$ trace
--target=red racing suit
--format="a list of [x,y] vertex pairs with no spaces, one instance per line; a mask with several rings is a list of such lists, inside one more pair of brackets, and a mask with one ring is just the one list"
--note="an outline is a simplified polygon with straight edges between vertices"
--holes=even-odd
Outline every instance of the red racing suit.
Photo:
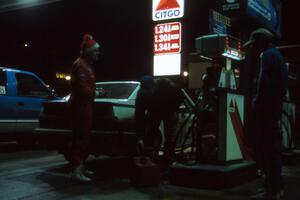
[[92,127],[93,117],[93,105],[95,94],[95,76],[91,65],[87,61],[82,58],[78,58],[74,63],[72,68],[71,79],[71,93],[70,104],[72,119],[72,126],[73,138],[71,146],[71,153],[70,158],[71,166],[74,168],[80,165],[80,163],[85,161],[89,154],[89,148],[91,131]]

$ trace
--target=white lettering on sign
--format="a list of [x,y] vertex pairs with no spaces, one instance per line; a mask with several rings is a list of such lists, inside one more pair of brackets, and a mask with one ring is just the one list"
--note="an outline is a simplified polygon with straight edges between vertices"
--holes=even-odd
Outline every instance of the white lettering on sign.
[[180,26],[178,25],[179,26],[175,25],[173,26],[172,27],[172,31],[180,30]]
[[171,39],[174,40],[178,40],[180,36],[179,34],[173,34],[175,35],[171,35]]
[[230,18],[223,15],[213,10],[212,12],[213,18],[214,20],[223,24],[228,27],[231,27],[231,20]]
[[256,1],[252,0],[249,0],[248,2],[248,6],[258,13],[262,16],[269,21],[271,21],[271,15],[270,11],[265,8]]
[[155,55],[160,54],[175,53],[179,53],[181,50],[181,24],[178,22],[175,22],[171,23],[159,24],[154,27],[154,53]]
[[170,19],[179,18],[183,17],[184,13],[184,0],[153,0],[152,11],[152,17],[153,21],[157,21]]
[[4,86],[0,86],[0,95],[6,95],[6,87]]

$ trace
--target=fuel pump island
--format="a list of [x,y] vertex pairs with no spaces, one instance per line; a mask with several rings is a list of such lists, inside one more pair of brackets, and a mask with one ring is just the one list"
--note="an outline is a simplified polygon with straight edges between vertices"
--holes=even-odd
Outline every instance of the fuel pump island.
[[[240,62],[245,59],[245,54],[242,50],[242,41],[248,37],[250,32],[259,27],[267,28],[279,38],[281,37],[281,1],[274,1],[268,0],[264,1],[254,0],[226,1],[209,1],[209,8],[216,8],[217,11],[211,9],[207,14],[209,18],[209,31],[199,37],[195,38],[196,35],[201,33],[199,25],[204,26],[197,18],[203,14],[207,5],[202,1],[166,0],[153,0],[152,9],[153,33],[153,76],[167,76],[184,82],[184,86],[190,89],[199,89],[200,93],[191,98],[188,92],[183,90],[187,103],[192,109],[186,109],[190,113],[187,119],[185,128],[180,127],[176,135],[177,143],[181,152],[177,158],[178,163],[172,166],[170,172],[170,183],[178,185],[208,188],[222,188],[237,185],[257,177],[257,170],[255,162],[251,158],[252,153],[246,144],[251,131],[248,126],[249,121],[249,92],[253,82],[253,76],[256,72],[252,63]],[[286,102],[284,108],[289,113],[281,121],[281,127],[283,134],[283,146],[290,151],[296,147],[293,140],[293,125],[295,117],[295,108],[292,102]],[[194,39],[196,53],[190,53],[190,38]],[[182,71],[188,69],[188,78],[181,80]],[[246,61],[250,60],[248,53]],[[194,8],[197,12],[191,13]],[[190,19],[195,16],[195,21]],[[193,59],[189,58],[193,55]]]
[[[238,69],[239,61],[244,59],[244,53],[241,49],[242,42],[238,39],[226,34],[213,34],[201,36],[195,39],[197,54],[206,59],[205,63],[209,60],[209,64],[201,65],[213,72],[205,75],[217,77],[209,82],[209,96],[214,96],[211,109],[204,109],[199,112],[195,112],[195,115],[205,115],[198,118],[199,122],[198,132],[194,133],[196,140],[196,164],[191,165],[187,164],[178,164],[173,166],[171,170],[171,183],[179,185],[187,185],[199,187],[218,188],[229,187],[247,181],[256,177],[256,170],[255,163],[251,160],[250,151],[244,144],[244,96],[239,93],[239,67]],[[213,135],[215,148],[209,148],[216,153],[208,159],[203,149],[204,138],[209,135]],[[214,124],[215,127],[209,130],[205,127],[209,122],[200,120],[206,117],[210,112],[214,112],[215,119]],[[200,101],[205,101],[205,94]],[[210,134],[205,135],[208,131]],[[194,105],[197,107],[198,103]]]

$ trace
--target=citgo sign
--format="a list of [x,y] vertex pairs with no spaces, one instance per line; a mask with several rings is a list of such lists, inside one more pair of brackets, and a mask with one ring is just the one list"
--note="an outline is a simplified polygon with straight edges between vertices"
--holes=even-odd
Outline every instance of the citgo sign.
[[184,0],[153,0],[152,11],[152,17],[153,21],[159,21],[163,20],[179,18],[183,17],[184,13]]

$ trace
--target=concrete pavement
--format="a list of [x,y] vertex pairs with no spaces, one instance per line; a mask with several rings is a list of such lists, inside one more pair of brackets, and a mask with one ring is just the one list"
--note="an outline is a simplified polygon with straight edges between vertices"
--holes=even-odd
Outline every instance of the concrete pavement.
[[[137,188],[132,186],[129,179],[130,161],[125,158],[111,158],[107,157],[95,158],[88,162],[88,167],[96,172],[93,183],[88,184],[72,183],[68,177],[68,170],[67,163],[61,155],[58,155],[54,152],[50,152],[39,150],[30,150],[32,151],[12,152],[0,153],[0,200],[7,200],[84,200],[145,200],[197,200],[201,199],[206,200],[246,200],[257,191],[261,184],[260,180],[255,180],[233,188],[217,190],[209,190],[181,187],[171,185],[167,182],[162,182],[158,187]],[[285,186],[285,200],[300,200],[300,194],[299,186],[300,182],[300,164],[291,166],[285,166],[283,171]]]

